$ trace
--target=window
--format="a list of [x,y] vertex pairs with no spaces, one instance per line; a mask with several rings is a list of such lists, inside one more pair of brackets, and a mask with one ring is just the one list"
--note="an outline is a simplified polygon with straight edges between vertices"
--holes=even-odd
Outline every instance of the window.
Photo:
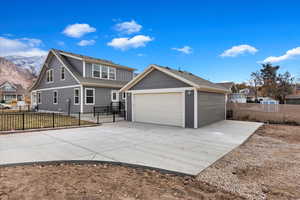
[[126,93],[124,92],[123,91],[122,96],[123,100],[127,99],[126,98]]
[[41,104],[41,93],[39,92],[37,92],[37,103],[40,104]]
[[77,88],[75,89],[74,90],[74,104],[77,105],[79,104],[79,89]]
[[94,105],[95,93],[95,89],[91,88],[86,88],[85,91],[85,104],[88,105]]
[[48,83],[53,82],[53,69],[51,69],[47,71],[47,81]]
[[114,68],[109,68],[109,79],[115,80],[116,78],[116,69]]
[[118,91],[114,90],[111,92],[111,101],[114,102],[118,102],[119,101],[119,97],[118,93],[119,95]]
[[57,91],[53,91],[53,104],[57,104],[58,102],[58,92]]
[[93,64],[92,67],[92,76],[95,78],[100,78],[100,72],[101,66],[96,64]]
[[104,79],[108,79],[108,67],[106,66],[101,66],[101,78]]
[[61,80],[65,80],[65,67],[62,67],[61,70]]

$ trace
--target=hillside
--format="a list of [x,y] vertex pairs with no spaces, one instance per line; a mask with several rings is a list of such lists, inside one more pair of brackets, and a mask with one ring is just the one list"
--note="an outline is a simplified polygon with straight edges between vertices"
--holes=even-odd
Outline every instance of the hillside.
[[20,84],[26,89],[30,87],[35,79],[35,78],[29,70],[16,65],[10,61],[2,57],[0,57],[0,83],[2,83],[5,81],[9,81],[16,84]]

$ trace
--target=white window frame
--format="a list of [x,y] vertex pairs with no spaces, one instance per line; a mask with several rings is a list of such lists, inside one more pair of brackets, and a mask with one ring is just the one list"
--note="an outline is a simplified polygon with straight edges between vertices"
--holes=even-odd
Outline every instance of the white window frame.
[[[101,67],[101,75],[101,79],[108,80],[109,78],[109,67],[105,65],[100,65]],[[102,77],[103,73],[103,69],[102,68],[105,68],[103,67],[107,68],[107,78],[104,78]]]
[[[74,97],[74,105],[79,105],[80,103],[80,89],[78,88],[74,88],[74,94],[73,93]],[[78,99],[78,103],[77,104],[75,98],[76,100],[76,92],[75,91],[78,91],[78,97],[77,95]]]
[[123,92],[122,95],[122,99],[125,100],[126,100],[126,92]]
[[[61,80],[65,80],[65,73],[66,75],[65,71],[66,71],[64,66],[62,67],[61,68],[61,72],[60,76]],[[62,73],[64,76],[64,78],[62,78]]]
[[[46,78],[46,82],[49,83],[53,83],[54,81],[54,76],[53,69],[49,69],[48,71],[47,69]],[[50,74],[52,74],[52,78],[51,76],[52,80],[50,82]],[[48,78],[49,76],[49,80],[48,82]]]
[[[85,105],[95,105],[95,88],[85,88]],[[87,103],[87,90],[93,90],[93,103]]]
[[[97,78],[100,79],[101,77],[101,65],[99,64],[92,64],[92,76],[93,78]],[[99,77],[94,76],[95,66],[95,65],[99,66]]]
[[[119,102],[119,94],[118,90],[112,90],[111,93],[111,101],[114,102]],[[116,93],[116,99],[113,99],[113,93]]]
[[[58,92],[59,91],[55,90],[53,92],[53,104],[58,104]],[[55,100],[55,92],[56,94],[56,103]]]
[[[110,80],[116,80],[116,70],[117,72],[116,68],[110,67],[109,66],[108,75],[108,79]],[[114,70],[114,79],[111,78],[110,75],[110,70],[114,69],[112,70]]]
[[37,104],[41,104],[42,102],[41,96],[41,92],[37,92],[36,95],[37,93]]

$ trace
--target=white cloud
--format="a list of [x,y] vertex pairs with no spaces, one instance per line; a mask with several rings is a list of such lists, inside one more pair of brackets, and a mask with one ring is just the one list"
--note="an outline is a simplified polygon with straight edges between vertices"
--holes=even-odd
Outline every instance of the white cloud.
[[146,47],[146,43],[147,43],[153,40],[154,39],[148,36],[142,35],[137,35],[131,38],[126,37],[120,38],[114,38],[111,42],[107,43],[107,45],[113,47],[117,49],[126,50],[132,48]]
[[220,56],[223,57],[235,57],[239,55],[241,55],[247,53],[254,54],[258,51],[255,47],[245,44],[242,45],[234,46],[231,48],[224,51]]
[[175,50],[181,52],[185,54],[191,54],[192,52],[192,48],[188,46],[185,46],[181,48],[172,48],[172,50]]
[[65,46],[65,42],[61,41],[57,41],[57,45],[61,46]]
[[142,53],[138,53],[137,56],[142,57],[146,55]]
[[97,42],[94,40],[81,40],[81,41],[77,43],[77,45],[82,46],[90,46],[95,44]]
[[274,63],[290,59],[300,55],[300,47],[296,47],[296,48],[291,49],[287,51],[284,55],[280,56],[272,56],[268,57],[264,60],[261,62],[266,63]]
[[141,25],[136,23],[136,21],[132,20],[130,21],[119,23],[115,25],[115,29],[120,32],[126,34],[130,34],[139,32],[142,28],[142,26]]
[[47,53],[47,51],[41,49],[40,47],[42,43],[42,41],[38,39],[30,38],[29,38],[9,39],[4,37],[0,37],[0,56],[4,56],[17,55],[28,57],[33,56],[45,56]]
[[67,36],[75,38],[79,38],[88,33],[95,32],[96,30],[96,28],[92,27],[88,24],[80,24],[76,23],[76,24],[69,25],[64,29],[63,34],[67,35]]

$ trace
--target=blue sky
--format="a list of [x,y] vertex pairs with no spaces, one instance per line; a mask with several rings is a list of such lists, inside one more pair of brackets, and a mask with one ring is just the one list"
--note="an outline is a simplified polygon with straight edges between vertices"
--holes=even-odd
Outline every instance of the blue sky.
[[300,2],[295,0],[275,1],[259,0],[243,1],[239,0],[209,1],[179,1],[175,0],[157,1],[76,1],[23,1],[12,0],[1,2],[0,23],[0,56],[19,54],[29,55],[42,54],[51,48],[55,48],[105,59],[142,70],[148,65],[153,63],[189,71],[206,79],[217,82],[226,81],[248,81],[251,72],[258,70],[260,61],[268,61],[281,66],[282,71],[289,71],[296,76],[300,75]]

